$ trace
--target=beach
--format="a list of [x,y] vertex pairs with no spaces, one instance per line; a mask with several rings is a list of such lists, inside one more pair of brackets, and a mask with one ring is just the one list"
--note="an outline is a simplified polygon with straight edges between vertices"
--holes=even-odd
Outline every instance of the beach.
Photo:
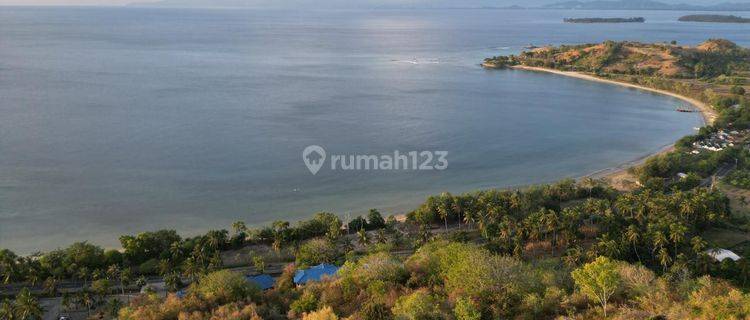
[[[630,83],[601,78],[591,75],[579,72],[567,71],[562,71],[548,68],[524,66],[517,65],[510,68],[520,70],[549,73],[591,81],[611,84],[631,88],[652,92],[673,97],[681,100],[693,106],[700,112],[705,124],[710,125],[714,122],[717,116],[714,110],[708,105],[698,100],[668,91],[664,90],[656,89]],[[607,181],[614,187],[619,190],[630,190],[637,185],[637,179],[628,172],[627,169],[644,163],[648,158],[666,153],[674,150],[674,144],[669,144],[664,146],[657,152],[634,159],[618,166],[596,171],[586,175],[580,178],[603,179]]]

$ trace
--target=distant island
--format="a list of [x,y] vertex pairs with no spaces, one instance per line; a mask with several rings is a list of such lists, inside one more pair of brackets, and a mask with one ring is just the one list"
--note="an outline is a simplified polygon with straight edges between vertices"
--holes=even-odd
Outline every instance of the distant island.
[[702,14],[695,15],[688,15],[680,17],[677,21],[688,22],[705,22],[728,23],[750,23],[750,19],[732,15],[724,15]]
[[566,23],[644,23],[646,18],[640,17],[633,17],[631,18],[565,18],[564,21]]
[[546,9],[591,10],[673,10],[696,11],[745,11],[750,10],[750,3],[731,3],[729,2],[709,5],[672,4],[649,0],[629,0],[607,1],[595,0],[597,1],[566,1],[554,3],[542,6],[541,8]]

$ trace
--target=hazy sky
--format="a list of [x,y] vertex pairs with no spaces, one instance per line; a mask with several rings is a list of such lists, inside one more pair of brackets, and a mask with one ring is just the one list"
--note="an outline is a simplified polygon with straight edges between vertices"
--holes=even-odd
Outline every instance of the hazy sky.
[[[122,5],[135,2],[149,2],[158,0],[0,0],[0,5]],[[483,1],[495,4],[499,6],[516,4],[533,5],[556,2],[560,2],[555,0],[495,0],[493,1]],[[661,0],[661,2],[672,3],[707,4],[722,2],[721,0]],[[428,3],[431,1],[407,0],[366,0],[362,2],[379,2],[391,4],[398,3],[411,3],[415,2],[422,3]],[[459,6],[466,1],[459,0],[455,0],[456,6]],[[261,0],[244,0],[249,3],[258,2],[264,2]],[[289,0],[276,0],[273,2],[282,3]],[[732,2],[745,2],[745,0],[736,0]],[[169,2],[178,2],[182,0],[172,0]],[[359,0],[348,0],[356,3]],[[214,0],[212,1],[220,2],[224,0]],[[210,2],[213,0],[208,0],[204,2]],[[192,0],[185,0],[184,1],[189,2]],[[325,0],[320,1],[325,3]]]

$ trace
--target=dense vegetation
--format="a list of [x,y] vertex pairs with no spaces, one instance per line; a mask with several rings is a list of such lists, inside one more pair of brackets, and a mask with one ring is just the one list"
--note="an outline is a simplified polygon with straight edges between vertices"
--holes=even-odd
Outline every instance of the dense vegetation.
[[678,19],[679,21],[688,22],[707,22],[730,23],[750,23],[750,19],[732,15],[726,15],[704,14],[698,14],[696,15],[689,15],[683,16]]

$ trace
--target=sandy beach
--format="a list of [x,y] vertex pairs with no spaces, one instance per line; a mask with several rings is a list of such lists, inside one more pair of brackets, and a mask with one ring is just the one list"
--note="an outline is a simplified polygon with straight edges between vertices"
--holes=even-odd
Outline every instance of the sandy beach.
[[[512,66],[513,69],[549,73],[592,81],[605,83],[647,91],[669,96],[679,99],[695,107],[701,114],[705,123],[710,125],[714,122],[717,116],[710,106],[698,100],[671,92],[613,80],[600,78],[595,76],[578,72],[563,71],[539,67],[519,66]],[[674,150],[674,145],[670,144],[662,147],[658,152],[641,157],[627,162],[616,167],[609,168],[590,173],[581,178],[587,177],[597,179],[604,179],[608,181],[616,188],[622,190],[628,190],[633,188],[636,182],[635,178],[627,172],[628,168],[642,164],[650,157],[668,152]]]

